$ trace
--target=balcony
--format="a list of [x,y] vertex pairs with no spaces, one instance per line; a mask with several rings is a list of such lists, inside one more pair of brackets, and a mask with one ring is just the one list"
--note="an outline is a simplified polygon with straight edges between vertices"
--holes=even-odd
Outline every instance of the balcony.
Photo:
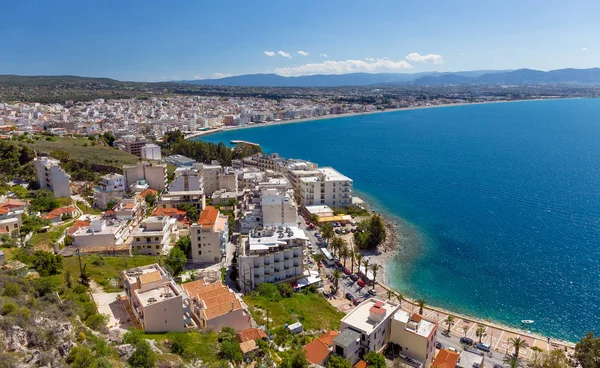
[[264,264],[265,266],[269,266],[270,264],[270,262],[265,262]]
[[255,264],[254,267],[256,269],[260,267],[260,265]]

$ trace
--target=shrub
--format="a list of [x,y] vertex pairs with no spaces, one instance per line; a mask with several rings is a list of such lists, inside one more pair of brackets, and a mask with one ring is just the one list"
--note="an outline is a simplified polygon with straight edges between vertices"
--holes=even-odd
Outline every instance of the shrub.
[[283,297],[286,298],[292,297],[294,293],[293,289],[290,284],[286,283],[283,283],[278,285],[278,290]]
[[104,314],[101,314],[97,313],[90,316],[85,320],[85,324],[89,327],[94,330],[100,330],[101,328],[106,327],[106,325],[108,321],[108,316]]
[[18,308],[14,303],[8,302],[4,304],[2,310],[2,315],[8,315],[16,311]]
[[14,283],[10,283],[6,285],[4,290],[2,294],[3,296],[14,297],[16,297],[15,298],[20,296],[22,291],[21,288],[18,284]]
[[136,329],[132,327],[124,334],[123,339],[123,343],[126,344],[130,344],[134,345],[138,343],[139,341],[143,339],[143,335],[144,335],[143,331]]
[[223,359],[231,360],[240,363],[243,359],[243,353],[239,345],[236,341],[222,341],[219,354]]
[[269,299],[276,302],[280,300],[281,299],[281,295],[278,289],[275,285],[268,283],[262,283],[257,287],[257,291],[259,295]]
[[90,257],[90,261],[93,265],[98,266],[100,267],[105,265],[106,264],[104,258],[98,255],[95,254]]
[[135,345],[135,350],[131,357],[129,358],[128,362],[132,367],[151,368],[155,366],[156,357],[149,344],[145,339],[140,339]]

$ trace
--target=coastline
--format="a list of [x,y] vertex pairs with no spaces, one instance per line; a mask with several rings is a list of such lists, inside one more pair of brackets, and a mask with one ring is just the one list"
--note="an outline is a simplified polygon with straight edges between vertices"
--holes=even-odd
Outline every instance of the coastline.
[[451,103],[435,105],[414,106],[356,113],[358,112],[339,114],[327,115],[316,117],[303,118],[297,119],[283,120],[265,123],[255,123],[250,125],[238,126],[225,126],[214,129],[191,134],[185,137],[185,139],[191,139],[223,132],[240,130],[289,124],[302,123],[323,120],[343,118],[358,116],[415,110],[437,108],[441,108],[459,106],[475,105],[522,102],[533,101],[558,100],[575,99],[573,98],[550,97],[548,98],[541,98],[517,100],[488,101],[480,102],[471,102]]

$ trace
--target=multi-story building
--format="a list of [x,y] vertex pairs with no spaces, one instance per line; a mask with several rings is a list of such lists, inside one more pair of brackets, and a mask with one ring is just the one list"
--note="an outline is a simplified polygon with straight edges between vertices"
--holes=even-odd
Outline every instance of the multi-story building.
[[203,179],[204,193],[209,196],[217,190],[219,189],[218,175],[221,171],[221,167],[216,161],[211,164],[197,163],[195,166],[196,170],[200,173]]
[[185,168],[181,167],[176,169],[174,173],[174,180],[169,184],[168,188],[169,192],[182,192],[199,191],[203,193],[203,178],[201,174],[195,169],[191,168]]
[[237,331],[240,331],[252,327],[251,316],[249,312],[243,308],[241,302],[233,291],[219,281],[212,283],[207,283],[203,280],[198,280],[181,285],[189,296],[192,303],[191,308],[192,316],[199,328],[219,331],[224,327],[230,327]]
[[303,277],[303,252],[308,240],[304,232],[296,226],[273,228],[251,231],[248,237],[242,237],[238,249],[238,268],[239,272],[238,281],[240,287],[245,293],[253,289],[262,282],[291,282]]
[[39,185],[41,189],[47,189],[53,191],[55,197],[59,198],[62,197],[70,197],[71,194],[70,189],[70,175],[65,172],[60,166],[60,161],[49,157],[36,158],[34,160],[34,164],[36,181]]
[[73,240],[72,245],[78,247],[104,247],[109,248],[122,245],[130,232],[126,221],[100,219],[91,221],[89,226],[83,226],[76,229],[71,235]]
[[192,260],[195,262],[200,262],[215,263],[221,261],[222,257],[225,253],[229,236],[228,217],[221,214],[218,209],[212,206],[206,206],[201,213],[197,223],[191,225],[189,229],[190,233]]
[[118,202],[126,193],[125,179],[123,175],[114,173],[101,176],[98,186],[94,188],[94,204],[101,209],[106,209],[109,202]]
[[249,157],[246,157],[241,160],[241,167],[246,168],[257,168],[264,171],[268,170],[275,171],[280,171],[285,161],[284,159],[280,158],[277,153],[266,154],[258,153]]
[[298,209],[293,197],[293,194],[289,191],[281,190],[273,188],[262,190],[261,197],[262,221],[264,226],[295,226],[298,221],[297,212],[298,214]]
[[141,155],[140,155],[143,159],[150,160],[161,160],[161,150],[160,146],[150,143],[146,143],[141,149]]
[[317,169],[318,174],[313,176],[299,177],[300,189],[300,196],[304,206],[325,205],[332,207],[349,207],[352,203],[352,180],[332,168],[328,167]]
[[238,193],[238,176],[236,171],[231,168],[225,168],[220,172],[219,172],[217,177],[218,185],[218,190],[225,190],[228,192],[233,192]]
[[166,270],[157,264],[149,265],[123,271],[122,278],[125,292],[129,306],[132,310],[136,325],[140,326],[145,332],[167,332],[176,331],[181,332],[186,330],[186,326],[195,326],[191,313],[191,302],[187,294],[173,280]]
[[429,367],[432,363],[435,356],[437,324],[436,322],[426,320],[421,315],[414,313],[413,314],[399,309],[394,315],[391,321],[391,327],[390,342],[399,345],[402,354],[412,359],[423,363],[425,367]]
[[130,199],[124,199],[115,206],[113,210],[114,217],[119,220],[132,220],[134,224],[136,224],[143,219],[145,214],[146,204],[144,200]]
[[120,140],[116,142],[119,149],[137,156],[141,157],[142,148],[149,142],[145,139],[147,138],[131,135],[125,135]]
[[166,186],[167,172],[165,164],[158,164],[146,162],[139,162],[135,165],[125,165],[123,168],[125,180],[125,185],[127,190],[141,180],[145,181],[152,190],[163,191]]
[[0,204],[0,235],[9,235],[15,231],[19,232],[22,222],[22,217],[27,203],[13,200],[9,200]]
[[394,315],[400,308],[400,305],[389,301],[382,301],[376,298],[372,298],[363,302],[341,319],[341,324],[340,333],[334,340],[334,353],[346,359],[353,365],[357,363],[364,355],[371,351],[378,352],[384,348],[390,338],[391,326],[391,322]]
[[178,231],[176,219],[162,216],[153,216],[146,219],[131,233],[132,241],[131,246],[132,250],[140,254],[149,255],[158,255],[165,254],[171,249],[170,244],[178,238]]

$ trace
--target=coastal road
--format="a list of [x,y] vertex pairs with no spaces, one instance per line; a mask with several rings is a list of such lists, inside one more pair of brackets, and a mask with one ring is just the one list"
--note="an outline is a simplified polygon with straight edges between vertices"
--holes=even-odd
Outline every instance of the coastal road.
[[[459,352],[464,350],[463,346],[459,343],[459,337],[455,336],[451,336],[449,337],[442,335],[443,329],[441,332],[438,328],[438,332],[436,338],[439,343],[443,344],[445,348],[451,347],[455,349]],[[485,367],[492,367],[496,364],[503,367],[507,367],[503,363],[504,354],[494,351],[491,358],[486,354],[484,359]],[[477,351],[474,347],[470,351]]]

